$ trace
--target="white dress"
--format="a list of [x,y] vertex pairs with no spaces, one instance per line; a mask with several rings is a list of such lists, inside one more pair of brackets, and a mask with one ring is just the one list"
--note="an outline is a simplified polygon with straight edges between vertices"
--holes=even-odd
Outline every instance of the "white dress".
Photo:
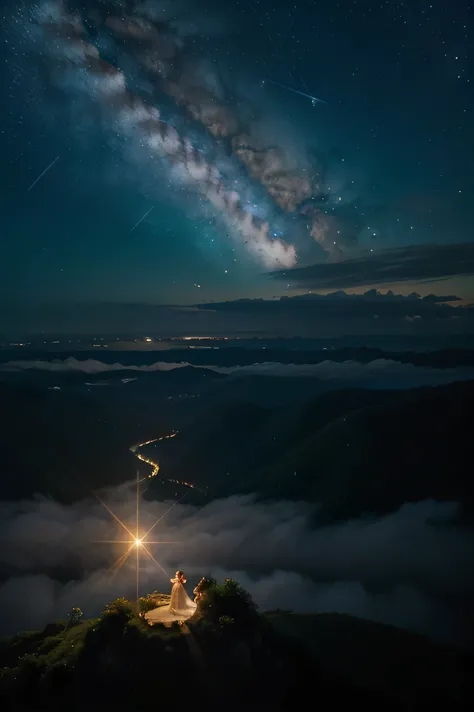
[[170,603],[169,605],[170,611],[188,611],[191,607],[194,611],[196,604],[190,599],[185,590],[183,583],[187,583],[185,579],[181,582],[178,578],[170,579],[170,580],[173,585],[171,593]]
[[[146,620],[151,624],[156,623],[171,623],[175,621],[183,621],[188,619],[195,613],[197,606],[189,597],[185,591],[183,583],[176,578],[170,580],[173,585],[169,605],[163,606],[148,612],[145,616]],[[182,582],[186,583],[185,578]]]

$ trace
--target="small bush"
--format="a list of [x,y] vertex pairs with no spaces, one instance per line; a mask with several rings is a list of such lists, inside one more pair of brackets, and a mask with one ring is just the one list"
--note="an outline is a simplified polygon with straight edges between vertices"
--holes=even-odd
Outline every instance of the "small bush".
[[239,627],[249,625],[257,620],[256,606],[248,592],[232,579],[226,579],[223,584],[214,584],[207,589],[201,602],[200,606],[204,619],[214,624],[221,625],[221,618],[223,621],[223,625],[228,626],[231,621]]
[[135,616],[135,612],[133,604],[125,598],[121,597],[107,605],[99,621],[99,628],[105,629],[123,630],[129,621]]
[[156,600],[151,597],[153,596],[149,595],[148,596],[139,598],[139,611],[142,615],[158,607]]
[[68,628],[80,624],[83,620],[83,613],[81,609],[77,607],[73,607],[68,617]]
[[133,604],[128,600],[122,597],[116,599],[107,605],[101,617],[112,616],[122,618],[127,621],[131,619],[134,615],[134,611]]

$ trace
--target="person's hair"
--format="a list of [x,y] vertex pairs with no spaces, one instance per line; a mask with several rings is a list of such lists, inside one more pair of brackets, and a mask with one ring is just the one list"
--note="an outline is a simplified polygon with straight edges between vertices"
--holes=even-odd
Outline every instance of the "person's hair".
[[176,573],[176,577],[179,578],[184,578],[184,574],[183,571],[179,570]]

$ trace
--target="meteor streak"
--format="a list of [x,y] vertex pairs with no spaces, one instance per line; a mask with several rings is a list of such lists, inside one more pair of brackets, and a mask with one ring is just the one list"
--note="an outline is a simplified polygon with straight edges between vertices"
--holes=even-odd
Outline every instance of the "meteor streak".
[[275,81],[269,80],[264,80],[270,83],[285,89],[294,93],[310,99],[314,107],[317,103],[328,104],[323,100],[319,99],[311,95],[292,88]]
[[49,170],[56,162],[59,158],[59,154],[48,166],[47,168],[43,170],[43,171],[29,187],[26,192],[29,192]]
[[129,233],[129,236],[139,225],[151,212],[154,208],[156,206],[152,206],[140,219],[134,226]]

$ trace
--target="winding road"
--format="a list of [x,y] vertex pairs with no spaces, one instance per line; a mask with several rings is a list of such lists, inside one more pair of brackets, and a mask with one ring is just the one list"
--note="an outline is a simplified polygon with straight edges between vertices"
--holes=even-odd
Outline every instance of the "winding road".
[[[146,457],[140,453],[141,448],[156,442],[158,442],[176,437],[178,433],[177,431],[173,431],[166,435],[146,441],[133,445],[129,449],[139,460],[149,465],[153,468],[151,474],[141,480],[150,479],[158,476],[160,472],[160,468],[159,463],[152,460]],[[180,485],[200,492],[205,494],[205,492],[191,483],[170,478],[159,477],[162,481]]]

